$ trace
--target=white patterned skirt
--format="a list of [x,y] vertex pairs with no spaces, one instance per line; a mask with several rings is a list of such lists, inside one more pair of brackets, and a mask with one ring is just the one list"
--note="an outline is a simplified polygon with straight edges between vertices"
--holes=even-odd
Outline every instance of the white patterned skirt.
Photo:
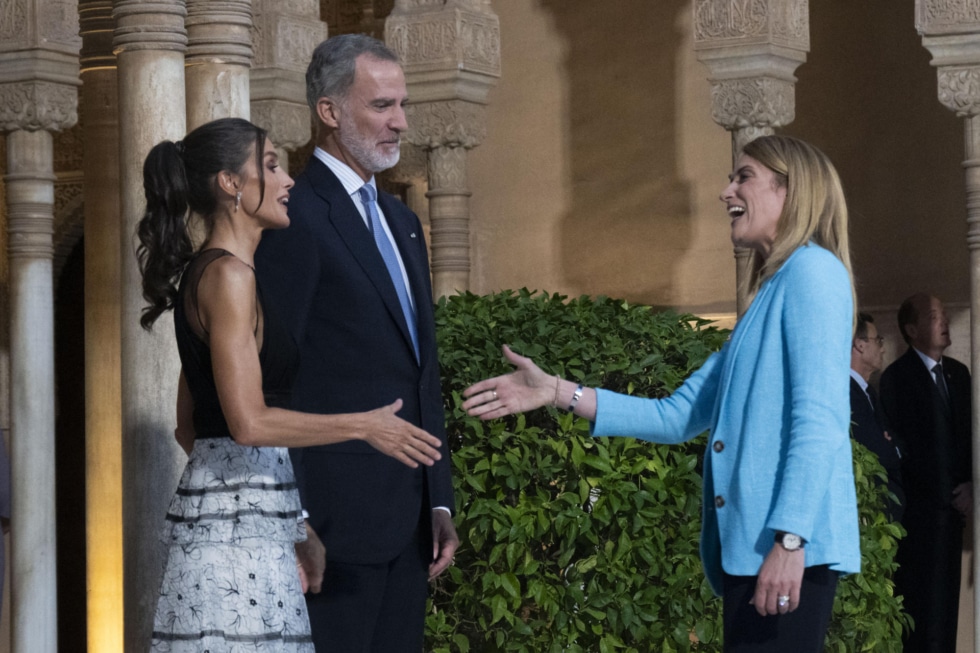
[[305,538],[297,489],[287,449],[270,447],[243,447],[228,438],[197,440],[168,511],[164,536],[169,548],[155,616],[152,646],[153,652],[238,653],[264,651],[314,653],[308,616],[298,574],[294,545]]

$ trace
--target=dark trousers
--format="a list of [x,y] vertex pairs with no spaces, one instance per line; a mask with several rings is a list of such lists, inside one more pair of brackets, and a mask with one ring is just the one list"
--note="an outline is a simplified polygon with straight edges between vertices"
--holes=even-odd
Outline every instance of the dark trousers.
[[805,568],[801,587],[799,607],[795,611],[777,615],[760,616],[753,605],[749,603],[755,591],[758,576],[740,576],[724,575],[723,610],[724,632],[724,652],[729,653],[823,653],[824,641],[833,606],[838,574],[825,565]]
[[322,593],[306,595],[315,647],[318,653],[421,653],[423,648],[425,607],[428,584],[428,565],[431,558],[431,548],[425,552],[420,538],[417,532],[412,541],[400,555],[388,563],[373,565],[343,564],[328,559]]
[[958,618],[963,530],[964,523],[960,514],[951,507],[941,508],[909,506],[903,520],[908,536],[899,542],[897,557],[899,568],[895,575],[896,593],[903,595],[905,608],[914,621],[914,630],[905,636],[904,653],[955,653]]

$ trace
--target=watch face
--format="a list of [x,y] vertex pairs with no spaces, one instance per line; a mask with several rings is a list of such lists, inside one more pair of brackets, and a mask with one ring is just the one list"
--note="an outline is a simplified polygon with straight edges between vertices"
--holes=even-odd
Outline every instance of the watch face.
[[797,535],[789,533],[784,533],[782,536],[781,543],[784,548],[791,551],[801,548],[802,544],[802,539]]

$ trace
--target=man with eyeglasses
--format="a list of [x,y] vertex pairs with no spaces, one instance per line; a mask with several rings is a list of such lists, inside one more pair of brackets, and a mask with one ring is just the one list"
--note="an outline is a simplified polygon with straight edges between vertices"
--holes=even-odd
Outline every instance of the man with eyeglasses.
[[884,339],[878,333],[872,315],[863,312],[858,314],[857,325],[852,343],[850,376],[851,426],[851,436],[875,454],[887,473],[887,488],[896,498],[887,504],[887,513],[893,521],[900,521],[905,500],[901,474],[901,454],[897,441],[884,429],[876,390],[868,383],[872,374],[881,370],[883,365]]
[[905,639],[904,652],[954,653],[956,642],[964,522],[972,507],[971,459],[971,380],[967,366],[943,354],[951,343],[948,317],[940,299],[922,292],[907,298],[898,311],[898,327],[910,348],[883,372],[880,385],[881,401],[887,429],[903,443],[902,473],[907,500],[902,522],[907,532],[897,551],[896,593],[903,594],[905,608],[915,621],[915,628]]

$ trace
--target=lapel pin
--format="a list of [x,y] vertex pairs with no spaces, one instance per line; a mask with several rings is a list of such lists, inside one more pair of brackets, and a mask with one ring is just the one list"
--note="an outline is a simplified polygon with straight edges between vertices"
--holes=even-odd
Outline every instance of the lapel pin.
[[410,235],[411,238],[416,238],[416,233],[414,232],[413,231]]

